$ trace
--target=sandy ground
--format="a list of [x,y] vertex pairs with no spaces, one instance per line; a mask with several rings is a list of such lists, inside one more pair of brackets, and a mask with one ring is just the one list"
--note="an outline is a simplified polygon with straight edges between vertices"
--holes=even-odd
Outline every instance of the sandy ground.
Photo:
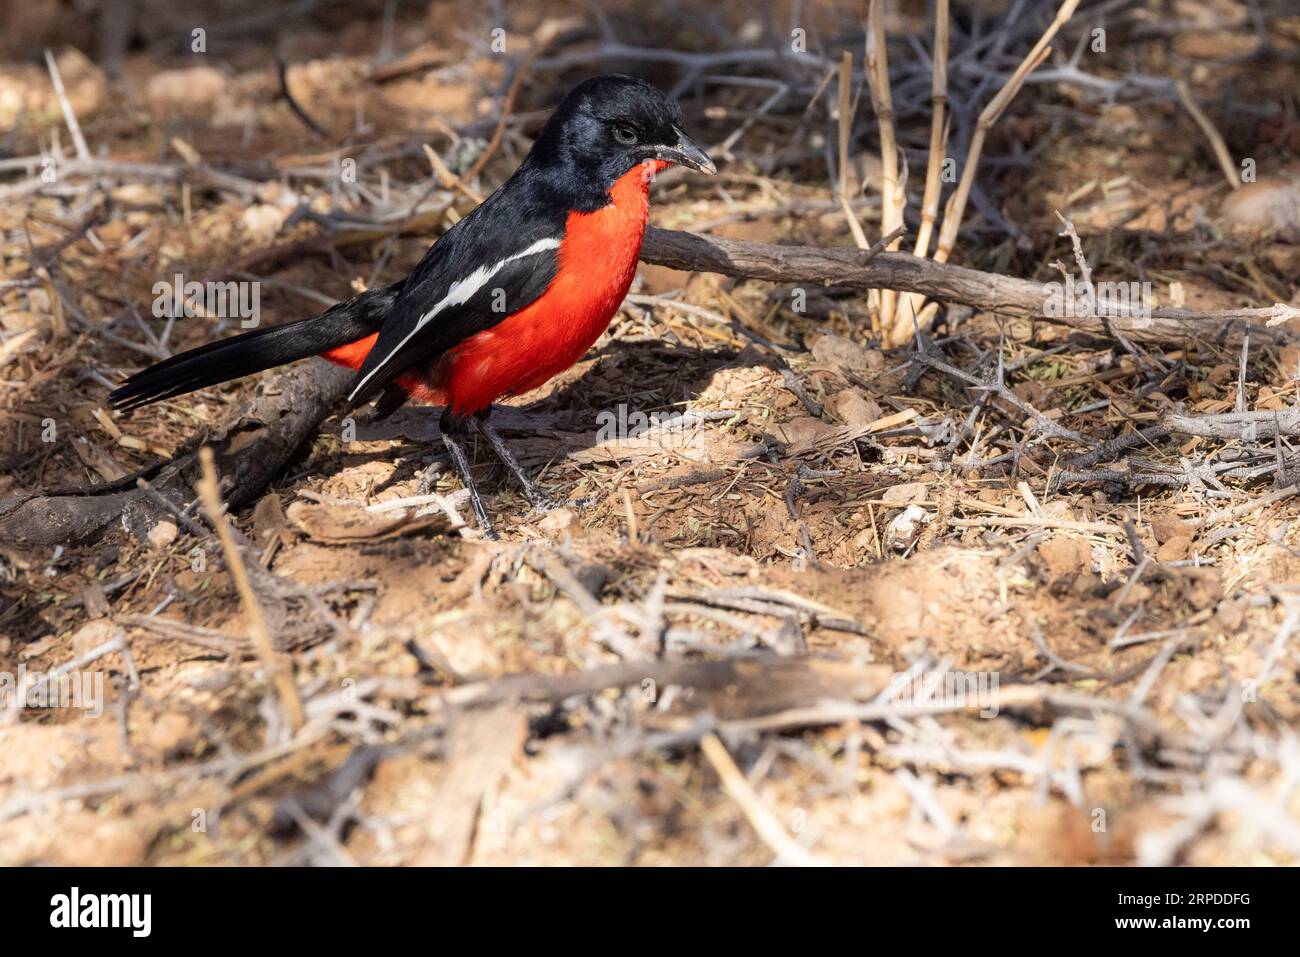
[[[930,354],[976,377],[982,388],[878,343],[867,295],[812,288],[798,311],[790,288],[643,266],[632,301],[578,367],[497,413],[519,457],[557,497],[591,501],[537,513],[485,447],[474,464],[503,540],[483,541],[439,448],[436,410],[409,407],[385,423],[328,419],[256,504],[231,515],[255,572],[257,601],[307,721],[294,733],[285,691],[257,647],[220,544],[204,515],[58,548],[0,547],[0,669],[102,680],[102,714],[67,706],[0,713],[0,861],[111,864],[765,864],[769,863],[972,864],[1293,863],[1300,854],[1295,633],[1300,557],[1291,445],[1175,435],[1074,465],[1101,441],[1159,424],[1173,412],[1280,411],[1295,404],[1298,351],[1266,345],[1249,350],[1203,338],[1130,348],[1055,325],[957,309],[929,339]],[[314,139],[283,103],[263,46],[239,40],[201,64],[149,49],[130,52],[120,88],[74,51],[59,59],[87,140],[119,162],[201,163],[257,182],[259,194],[129,177],[69,177],[66,189],[16,191],[40,170],[8,167],[0,184],[5,286],[0,282],[0,496],[114,479],[185,448],[265,383],[242,381],[124,415],[105,411],[109,383],[148,362],[166,324],[149,313],[154,282],[241,266],[274,322],[403,274],[439,230],[512,169],[547,105],[582,69],[539,64],[499,150],[476,184],[430,181],[426,142],[460,175],[492,135],[509,66],[475,38],[439,39],[438,19],[472,12],[439,4],[398,21],[398,50],[432,62],[379,79],[372,70],[379,20],[333,10],[295,30],[289,81],[300,104],[336,136]],[[1200,131],[1175,101],[1150,96],[1095,103],[1077,83],[1030,85],[990,139],[995,160],[980,185],[1009,230],[976,213],[954,259],[1048,282],[1073,255],[1053,210],[1069,216],[1098,275],[1141,279],[1199,309],[1295,301],[1300,249],[1276,238],[1227,238],[1210,225],[1226,187]],[[740,239],[842,245],[852,241],[813,137],[835,137],[812,79],[733,144],[717,181],[668,176],[654,188],[653,222]],[[1280,104],[1300,41],[1296,20],[1276,19],[1270,38],[1291,60],[1249,59],[1251,28],[1145,37],[1136,19],[1117,24],[1111,41],[1125,53],[1087,66],[1113,83],[1129,71],[1188,76],[1234,152],[1277,172],[1300,143],[1294,119],[1224,111],[1215,95]],[[15,155],[71,146],[43,68],[19,61],[0,69],[0,110],[17,96]],[[722,84],[686,101],[692,128],[719,144],[765,100],[765,89]],[[419,225],[349,240],[307,215],[285,222],[298,205],[323,217],[435,208]],[[166,330],[165,348],[178,351],[237,330],[230,320],[191,319]],[[380,512],[373,507],[414,494],[420,469],[442,462],[441,502]],[[1259,459],[1261,446],[1282,465],[1270,474],[1186,479],[1197,468]],[[877,143],[864,92],[858,160],[868,176]],[[901,110],[907,149],[925,150],[928,118]],[[858,213],[875,236],[879,187],[867,187]],[[357,157],[363,193],[338,185],[336,170]],[[1110,468],[1108,480],[1057,482],[1070,469]],[[112,208],[87,236],[74,228],[97,203]],[[1190,20],[1237,4],[1176,4]],[[672,46],[674,34],[649,23],[641,43]],[[510,34],[527,41],[538,15],[520,12]],[[1008,394],[990,394],[1001,360]]]

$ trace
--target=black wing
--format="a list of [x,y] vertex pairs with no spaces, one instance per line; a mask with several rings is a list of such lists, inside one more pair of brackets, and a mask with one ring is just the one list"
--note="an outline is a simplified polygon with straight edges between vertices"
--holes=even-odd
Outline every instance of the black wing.
[[544,194],[525,178],[514,177],[441,237],[429,250],[410,275],[349,391],[348,408],[359,407],[408,370],[424,371],[459,342],[498,323],[537,299],[554,279],[567,213],[565,205]]

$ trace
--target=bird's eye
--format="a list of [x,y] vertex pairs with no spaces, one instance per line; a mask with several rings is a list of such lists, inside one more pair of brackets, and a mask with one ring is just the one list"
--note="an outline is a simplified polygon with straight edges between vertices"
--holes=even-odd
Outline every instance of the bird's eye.
[[637,135],[634,129],[625,125],[616,125],[613,129],[613,135],[618,142],[625,145],[630,145],[635,143],[637,139]]

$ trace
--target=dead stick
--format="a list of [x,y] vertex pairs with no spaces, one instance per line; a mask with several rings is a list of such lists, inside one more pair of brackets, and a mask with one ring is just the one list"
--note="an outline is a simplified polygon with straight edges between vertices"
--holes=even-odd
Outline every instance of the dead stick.
[[1241,187],[1242,183],[1237,169],[1233,164],[1231,156],[1221,134],[1195,101],[1185,81],[1180,78],[1176,82],[1175,86],[1183,105],[1206,137],[1225,177],[1231,189],[1235,190]]
[[1289,341],[1287,334],[1265,328],[1264,321],[1300,317],[1300,310],[1280,303],[1268,308],[1246,308],[1208,312],[1169,307],[1155,308],[1145,317],[1139,304],[1115,308],[1102,315],[1050,317],[1043,315],[1047,291],[1043,283],[937,262],[900,252],[883,252],[876,256],[851,247],[781,246],[652,228],[648,229],[641,253],[642,261],[686,271],[714,272],[733,277],[869,289],[887,287],[906,292],[915,292],[943,302],[967,304],[981,310],[1035,318],[1110,337],[1117,332],[1139,342],[1185,342],[1190,336],[1239,343],[1246,324],[1251,324],[1252,335],[1273,344]]
[[846,49],[842,55],[842,61],[839,73],[839,97],[838,101],[839,121],[838,127],[839,137],[839,200],[856,245],[864,250],[869,244],[865,234],[852,209],[849,200],[850,186],[849,147],[853,116],[851,92],[852,62],[852,53]]
[[708,733],[700,741],[701,750],[715,770],[728,794],[737,804],[762,841],[784,862],[800,866],[816,866],[823,863],[791,838],[747,781],[716,734]]
[[1221,521],[1238,519],[1252,512],[1287,499],[1300,492],[1300,486],[1293,484],[1247,502],[1228,508],[1214,511],[1206,515],[1199,524],[1201,528],[1206,528]]
[[221,544],[227,565],[235,582],[248,623],[253,644],[273,680],[279,698],[284,708],[292,731],[296,734],[304,723],[304,712],[289,664],[277,654],[241,554],[224,511],[212,451],[206,446],[200,450],[202,476],[197,484],[197,489],[210,522],[216,531]]
[[934,224],[937,219],[942,183],[942,171],[945,155],[945,142],[947,87],[947,61],[949,41],[949,0],[937,0],[934,42],[932,54],[932,112],[929,150],[925,185],[921,204],[920,221],[914,253],[919,256],[928,255]]
[[546,20],[538,29],[533,45],[516,71],[503,101],[498,122],[488,143],[471,168],[462,178],[467,185],[473,183],[500,146],[519,91],[539,55],[545,50],[559,33],[571,24],[567,21]]
[[81,130],[76,116],[66,92],[56,61],[48,47],[44,52],[45,61],[67,126],[72,137],[78,159],[82,161],[88,161],[92,158]]
[[1051,52],[1049,45],[1059,30],[1073,15],[1080,0],[1065,0],[1053,21],[1002,88],[980,114],[969,147],[961,178],[946,207],[934,259],[946,263],[954,246],[963,217],[988,130],[992,128],[1022,87],[1026,77],[1040,65]]
[[[868,20],[864,56],[864,64],[874,110],[876,114],[880,133],[882,172],[882,205],[881,234],[888,234],[902,224],[906,199],[900,184],[897,143],[894,126],[894,111],[888,69],[887,49],[882,4],[877,0],[871,0],[868,10]],[[883,289],[880,296],[880,326],[888,335],[896,325],[895,311],[897,296],[893,289]],[[887,247],[892,250],[898,248],[896,243]]]

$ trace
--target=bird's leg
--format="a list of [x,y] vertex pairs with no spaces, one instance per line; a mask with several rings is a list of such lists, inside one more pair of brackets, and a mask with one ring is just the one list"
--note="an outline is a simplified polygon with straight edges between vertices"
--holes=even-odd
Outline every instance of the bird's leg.
[[468,461],[460,440],[472,427],[470,420],[457,416],[448,408],[443,413],[440,420],[440,425],[443,441],[451,457],[453,464],[470,496],[472,506],[481,530],[486,538],[495,540],[499,537],[492,525],[471,474]]
[[491,424],[489,419],[491,407],[476,415],[475,426],[486,439],[498,457],[518,480],[533,507],[542,510],[553,509],[562,503],[557,502],[540,489],[518,461],[499,432]]
[[476,415],[475,424],[480,433],[487,439],[493,450],[520,483],[533,507],[541,511],[547,511],[563,506],[586,508],[594,503],[595,498],[558,500],[550,496],[539,487],[518,461],[502,436],[489,422],[491,408]]

